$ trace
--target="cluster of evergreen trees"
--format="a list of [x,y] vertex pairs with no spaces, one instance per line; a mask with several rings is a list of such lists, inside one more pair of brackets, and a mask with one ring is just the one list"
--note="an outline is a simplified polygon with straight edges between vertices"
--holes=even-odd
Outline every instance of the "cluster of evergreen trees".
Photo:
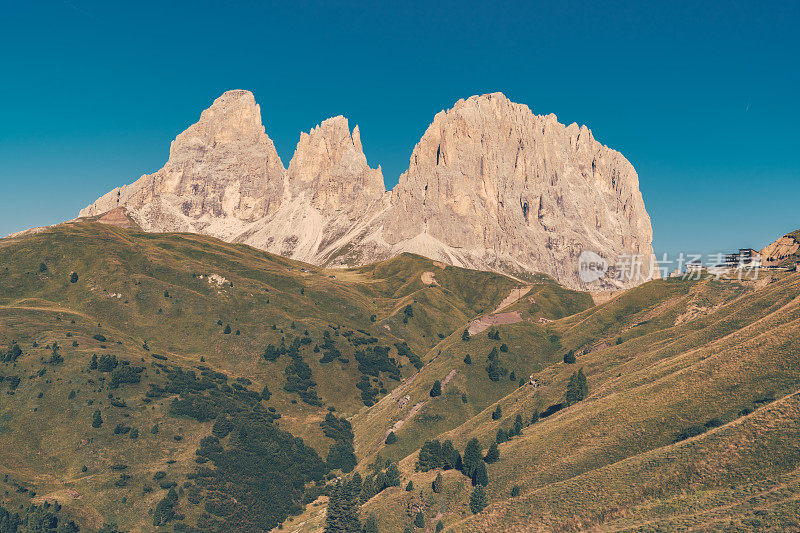
[[302,337],[296,337],[292,342],[287,352],[291,359],[285,370],[286,382],[283,388],[288,392],[296,392],[304,402],[314,406],[322,406],[322,401],[317,394],[316,389],[316,382],[312,380],[312,371],[310,367],[304,360],[300,352],[300,348],[302,341]]
[[338,469],[346,473],[351,472],[357,463],[353,444],[354,436],[350,422],[343,417],[339,418],[329,411],[324,419],[320,424],[325,435],[335,441],[331,446],[327,458],[327,465],[332,470]]
[[13,363],[22,355],[22,351],[19,345],[14,341],[12,341],[8,348],[4,353],[0,353],[0,362]]
[[362,523],[360,519],[360,505],[387,488],[400,485],[400,476],[397,464],[387,461],[383,464],[378,457],[371,467],[374,472],[362,480],[361,475],[357,472],[347,479],[338,480],[331,491],[328,505],[325,528],[325,533],[378,533],[377,521],[374,516],[370,516]]
[[504,376],[508,374],[508,370],[501,365],[499,352],[497,347],[493,347],[487,357],[488,361],[486,368],[487,373],[490,380],[497,382]]
[[419,356],[412,352],[410,348],[405,341],[404,341],[393,344],[397,350],[399,356],[403,356],[407,358],[412,365],[418,370],[422,368],[424,364],[423,363]]
[[423,472],[439,468],[445,470],[456,469],[472,480],[473,485],[488,485],[488,476],[482,448],[476,438],[468,442],[463,455],[454,448],[453,444],[449,439],[442,442],[435,440],[425,442],[419,452],[416,469]]
[[378,377],[382,371],[386,373],[397,382],[401,379],[400,369],[395,359],[388,356],[390,347],[380,346],[369,346],[364,349],[355,351],[355,357],[358,362],[358,370],[364,374],[371,376]]
[[[0,505],[0,533],[25,533],[29,532],[56,533],[76,533],[80,530],[75,523],[62,515],[61,506],[58,502],[51,503],[46,501],[40,505],[31,505],[25,509],[18,512],[13,512]],[[116,527],[104,527],[103,531],[109,532],[116,531]]]

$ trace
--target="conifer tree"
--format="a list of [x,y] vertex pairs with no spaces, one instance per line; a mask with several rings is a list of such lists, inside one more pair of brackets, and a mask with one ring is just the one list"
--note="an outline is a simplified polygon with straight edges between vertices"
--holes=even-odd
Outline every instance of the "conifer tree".
[[470,499],[470,509],[473,514],[477,514],[481,512],[488,504],[486,495],[485,490],[482,485],[477,485],[473,490]]
[[103,422],[102,416],[100,410],[96,409],[93,414],[92,427],[96,428],[100,428],[102,426]]
[[398,486],[400,483],[400,473],[398,468],[397,463],[391,463],[386,470],[385,477],[385,486],[388,487]]
[[436,476],[432,484],[432,489],[434,493],[441,493],[443,486],[443,478],[441,472]]
[[492,443],[488,450],[484,459],[485,462],[490,464],[496,462],[500,458],[500,454],[498,444],[496,443]]
[[472,476],[479,464],[483,464],[482,455],[482,449],[477,438],[473,438],[467,443],[462,461],[462,472],[468,477],[472,478]]
[[488,485],[488,477],[486,465],[482,460],[474,471],[472,478],[472,484],[475,486],[480,485],[484,486]]
[[432,388],[429,393],[431,397],[437,397],[441,395],[442,394],[442,390],[441,383],[439,380],[435,380],[433,385]]
[[359,480],[351,478],[345,481],[338,481],[330,496],[324,532],[329,533],[361,533],[361,524],[359,518],[359,503],[358,496],[363,488],[357,481]]
[[588,383],[581,367],[577,372],[573,373],[570,378],[566,394],[566,401],[567,405],[572,405],[584,399],[588,394]]
[[520,435],[524,426],[524,424],[522,418],[520,414],[517,414],[514,424],[513,429],[514,435]]

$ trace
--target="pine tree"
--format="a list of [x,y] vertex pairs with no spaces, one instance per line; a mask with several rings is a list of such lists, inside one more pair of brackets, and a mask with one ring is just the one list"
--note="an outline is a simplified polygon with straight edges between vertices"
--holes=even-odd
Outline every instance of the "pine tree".
[[271,392],[269,390],[267,385],[265,383],[265,385],[262,391],[261,396],[262,400],[267,401],[269,400],[271,396]]
[[431,397],[437,397],[441,395],[442,394],[442,390],[441,383],[439,380],[435,380],[433,385],[432,388],[429,393]]
[[225,326],[223,333],[226,334],[230,334],[232,330],[231,331],[231,327],[229,324]]
[[588,394],[588,383],[581,367],[577,372],[573,373],[570,378],[566,394],[566,401],[567,405],[572,405],[584,399]]
[[470,364],[472,363],[471,356],[468,354],[466,354],[464,358],[464,363],[469,365]]
[[441,493],[443,486],[443,478],[441,472],[440,472],[434,480],[432,484],[432,489],[434,493]]
[[472,484],[476,486],[481,485],[485,486],[488,485],[488,477],[486,465],[482,460],[474,471],[472,478]]
[[511,491],[511,497],[515,497],[519,496],[520,492],[521,489],[520,489],[519,485],[514,485]]
[[386,487],[391,487],[400,485],[400,473],[398,468],[397,463],[391,463],[386,470],[385,477],[385,483]]
[[495,462],[500,459],[500,454],[498,444],[496,443],[492,443],[488,450],[484,459],[485,462],[490,464]]
[[425,517],[422,511],[419,511],[416,516],[414,520],[414,525],[419,528],[424,528],[425,526]]
[[92,427],[96,428],[100,428],[102,426],[103,422],[102,416],[100,410],[96,409],[93,414]]
[[470,335],[467,329],[465,329],[462,334],[461,339],[462,337],[462,341],[466,341],[465,342],[470,340]]
[[57,342],[54,341],[52,345],[51,357],[48,362],[52,365],[56,365],[64,361],[58,352],[60,348]]
[[414,490],[413,480],[409,480],[405,490],[408,492],[410,492]]
[[397,442],[397,438],[394,432],[392,430],[386,438],[385,441],[386,446],[387,445],[391,445]]
[[488,504],[486,495],[485,490],[480,484],[474,488],[470,498],[470,509],[473,514],[477,514],[481,512]]
[[98,368],[98,359],[96,354],[93,354],[90,364],[90,370],[94,370]]
[[569,350],[565,355],[563,361],[564,359],[564,363],[569,364],[573,364],[576,362],[576,358],[574,352],[574,350]]
[[69,280],[71,283],[75,283],[79,280],[78,275],[76,272],[72,272],[70,275]]
[[503,417],[502,416],[502,410],[500,405],[499,404],[493,413],[491,414],[492,420],[498,420]]
[[540,415],[538,410],[534,410],[531,419],[531,424],[534,424],[539,421]]
[[436,525],[435,529],[435,533],[440,533],[444,528],[444,523],[440,520],[439,520]]
[[524,424],[522,418],[520,414],[517,414],[513,427],[514,435],[520,435],[524,426]]
[[360,496],[360,500],[362,503],[367,501],[374,496],[377,492],[375,488],[375,477],[370,475],[365,478],[362,484],[362,488]]
[[359,503],[358,498],[359,494],[363,488],[352,479],[343,482],[339,481],[333,489],[330,497],[326,519],[325,530],[326,533],[361,533],[361,526],[358,515],[359,511]]
[[466,476],[471,478],[475,470],[479,464],[483,464],[482,457],[482,449],[477,438],[473,438],[467,443],[462,461],[462,471]]
[[505,429],[501,428],[498,428],[496,435],[496,443],[502,443],[507,441],[508,439],[508,435]]

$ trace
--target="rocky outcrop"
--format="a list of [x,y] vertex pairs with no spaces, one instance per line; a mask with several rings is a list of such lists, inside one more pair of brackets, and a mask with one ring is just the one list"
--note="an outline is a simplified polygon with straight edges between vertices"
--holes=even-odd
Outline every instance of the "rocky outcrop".
[[782,236],[776,241],[768,245],[759,252],[764,266],[781,266],[788,265],[800,260],[800,230]]
[[171,145],[169,159],[162,169],[153,174],[143,176],[133,184],[114,189],[80,212],[80,217],[97,215],[119,206],[125,206],[145,231],[188,231],[208,233],[223,238],[231,238],[242,223],[258,221],[268,217],[279,208],[283,198],[285,173],[283,165],[261,122],[260,109],[251,91],[227,91],[202,113],[199,121],[177,136]]
[[458,101],[452,109],[438,114],[412,152],[409,168],[392,192],[385,191],[381,169],[368,166],[357,125],[351,132],[346,118],[332,117],[301,136],[293,158],[286,170],[264,130],[253,95],[246,91],[229,91],[216,100],[195,124],[175,138],[165,168],[130,185],[115,189],[81,212],[81,216],[93,216],[120,206],[146,231],[197,231],[317,264],[350,265],[366,263],[409,251],[455,265],[517,274],[544,272],[573,288],[588,288],[577,276],[577,258],[582,250],[593,250],[613,263],[619,255],[641,256],[643,277],[632,279],[604,279],[591,284],[591,288],[632,286],[651,275],[652,232],[633,167],[621,154],[598,143],[586,127],[560,125],[554,115],[537,116],[526,106],[513,103],[499,92]]
[[351,135],[347,119],[340,115],[326,120],[308,133],[302,132],[294,154],[288,168],[288,175],[293,192],[308,191],[311,205],[320,210],[338,210],[353,211],[354,207],[377,200],[385,196],[384,180],[380,167],[373,169],[369,167],[361,144],[359,128],[355,127]]
[[397,222],[384,230],[388,244],[460,266],[515,272],[544,272],[573,286],[578,257],[582,250],[594,250],[615,264],[622,254],[642,256],[645,275],[650,271],[652,251],[652,229],[639,189],[637,172],[621,154],[598,143],[588,128],[558,124],[555,115],[535,116],[527,106],[510,102],[503,94],[495,93],[458,101],[450,111],[438,113],[411,155],[410,166],[392,193],[393,220]]

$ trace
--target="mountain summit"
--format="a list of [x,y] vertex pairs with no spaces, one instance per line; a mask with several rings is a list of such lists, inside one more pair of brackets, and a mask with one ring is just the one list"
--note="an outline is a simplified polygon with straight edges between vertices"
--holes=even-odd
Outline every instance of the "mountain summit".
[[519,274],[538,272],[549,274],[568,287],[587,288],[578,278],[577,259],[582,250],[593,250],[613,263],[619,255],[642,255],[644,278],[636,281],[600,280],[594,286],[628,287],[644,280],[650,270],[652,231],[633,166],[619,153],[597,142],[588,127],[560,124],[554,115],[541,116],[497,93],[470,97],[437,114],[411,155],[409,167],[392,191],[386,192],[380,167],[371,169],[364,155],[358,125],[351,131],[346,117],[333,117],[302,135],[286,170],[262,124],[259,107],[251,91],[227,91],[202,113],[199,121],[178,136],[171,146],[169,159],[162,169],[108,193],[80,212],[81,217],[97,216],[120,206],[147,232],[186,231],[207,234],[316,264],[361,265],[409,251],[457,266]]

